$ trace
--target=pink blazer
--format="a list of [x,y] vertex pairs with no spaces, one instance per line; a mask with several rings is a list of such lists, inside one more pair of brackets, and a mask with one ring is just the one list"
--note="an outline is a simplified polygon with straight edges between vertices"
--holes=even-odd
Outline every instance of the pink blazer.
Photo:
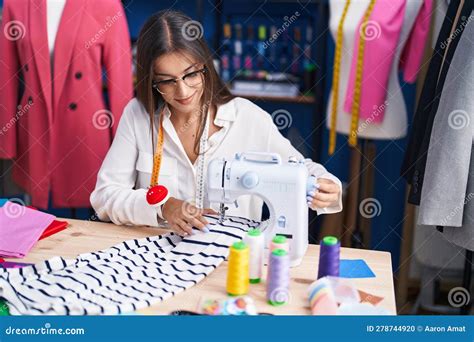
[[[50,192],[54,207],[90,207],[89,196],[94,188],[98,170],[109,147],[124,107],[133,95],[130,39],[125,14],[119,0],[67,0],[61,19],[55,42],[53,76],[52,82],[50,57],[47,38],[46,0],[5,0],[0,45],[0,158],[14,160],[13,179],[31,195],[33,206],[47,209]],[[106,107],[103,96],[103,68],[106,72],[110,105]]]

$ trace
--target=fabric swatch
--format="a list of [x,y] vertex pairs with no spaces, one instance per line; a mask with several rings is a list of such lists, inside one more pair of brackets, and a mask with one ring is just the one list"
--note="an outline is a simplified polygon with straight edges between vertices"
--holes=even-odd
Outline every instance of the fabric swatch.
[[43,232],[54,220],[55,216],[8,201],[4,206],[0,208],[0,256],[9,257],[16,257],[20,258],[24,257],[38,240]]
[[340,259],[340,278],[368,278],[375,277],[374,273],[363,259]]
[[0,269],[1,267],[6,268],[20,268],[26,266],[32,265],[31,263],[27,263],[15,262],[4,261],[0,260]]
[[359,295],[360,297],[360,301],[361,303],[365,302],[375,305],[379,304],[385,298],[378,296],[376,296],[374,295],[361,290],[358,290]]

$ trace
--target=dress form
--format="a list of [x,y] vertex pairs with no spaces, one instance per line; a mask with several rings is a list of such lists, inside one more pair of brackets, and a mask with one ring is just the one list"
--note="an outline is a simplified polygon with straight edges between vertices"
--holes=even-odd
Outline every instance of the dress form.
[[[402,29],[390,72],[385,109],[384,119],[382,123],[376,124],[360,120],[358,134],[359,138],[374,139],[400,139],[407,135],[407,111],[398,77],[400,56],[423,3],[423,0],[409,0],[406,4]],[[359,23],[371,0],[351,1],[344,24],[339,86],[339,93],[336,132],[348,135],[350,131],[351,114],[344,111],[343,105],[345,98],[354,50],[354,43]],[[337,29],[346,1],[337,0],[330,0],[330,20],[329,24],[331,33],[335,40]],[[326,125],[330,129],[330,116],[333,104],[331,91],[328,107]],[[383,39],[382,36],[376,39]]]

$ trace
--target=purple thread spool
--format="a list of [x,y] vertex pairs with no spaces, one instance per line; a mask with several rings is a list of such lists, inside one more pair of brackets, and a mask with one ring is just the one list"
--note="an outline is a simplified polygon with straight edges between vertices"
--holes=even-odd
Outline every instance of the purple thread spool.
[[269,304],[276,306],[286,304],[289,300],[289,278],[290,261],[289,254],[284,249],[275,249],[270,255],[269,260],[269,264],[267,278],[267,299]]
[[340,243],[336,237],[332,236],[327,236],[323,238],[320,244],[320,255],[318,273],[318,279],[327,276],[339,276],[340,252]]

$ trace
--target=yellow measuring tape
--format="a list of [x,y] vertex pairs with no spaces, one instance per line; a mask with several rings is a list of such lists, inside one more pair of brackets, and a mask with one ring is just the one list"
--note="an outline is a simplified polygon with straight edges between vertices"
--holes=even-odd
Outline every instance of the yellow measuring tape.
[[[350,4],[352,0],[346,0],[342,15],[338,25],[338,30],[337,30],[332,83],[333,84],[332,103],[330,127],[329,145],[328,154],[331,155],[334,153],[336,146],[336,137],[337,115],[339,96],[340,68],[343,39],[343,28]],[[356,68],[356,74],[354,88],[354,96],[351,111],[351,125],[349,135],[349,146],[357,146],[357,133],[359,120],[361,88],[365,42],[365,28],[375,5],[375,0],[371,0],[362,20],[361,27],[360,38],[358,48],[358,52]]]
[[336,145],[336,135],[337,113],[339,97],[340,66],[341,62],[341,54],[343,39],[343,27],[344,23],[349,7],[351,0],[347,0],[344,7],[341,18],[338,24],[334,59],[333,74],[332,85],[333,83],[332,106],[331,114],[330,131],[329,150],[328,152],[330,156],[334,153]]
[[[210,121],[209,114],[207,117],[200,141],[200,151],[201,155],[198,156],[198,169],[196,173],[196,182],[195,207],[202,209],[203,207],[204,195],[205,189],[204,170],[206,163],[206,155],[208,143],[208,136]],[[160,123],[158,129],[158,136],[157,143],[153,158],[153,166],[150,185],[150,188],[154,186],[158,185],[158,178],[162,159],[164,138],[163,127],[163,112],[160,116]]]
[[163,112],[160,116],[160,123],[158,129],[158,136],[156,149],[153,158],[153,166],[151,178],[150,187],[152,187],[158,185],[158,178],[161,165],[163,148],[164,138],[162,120],[163,122]]
[[354,92],[354,96],[351,111],[351,127],[349,135],[349,145],[353,147],[357,145],[357,133],[359,121],[360,107],[361,87],[363,67],[364,53],[366,33],[365,32],[365,28],[372,12],[375,4],[375,0],[371,0],[367,9],[364,15],[363,20],[361,24],[361,28],[357,61],[356,75],[355,79]]

